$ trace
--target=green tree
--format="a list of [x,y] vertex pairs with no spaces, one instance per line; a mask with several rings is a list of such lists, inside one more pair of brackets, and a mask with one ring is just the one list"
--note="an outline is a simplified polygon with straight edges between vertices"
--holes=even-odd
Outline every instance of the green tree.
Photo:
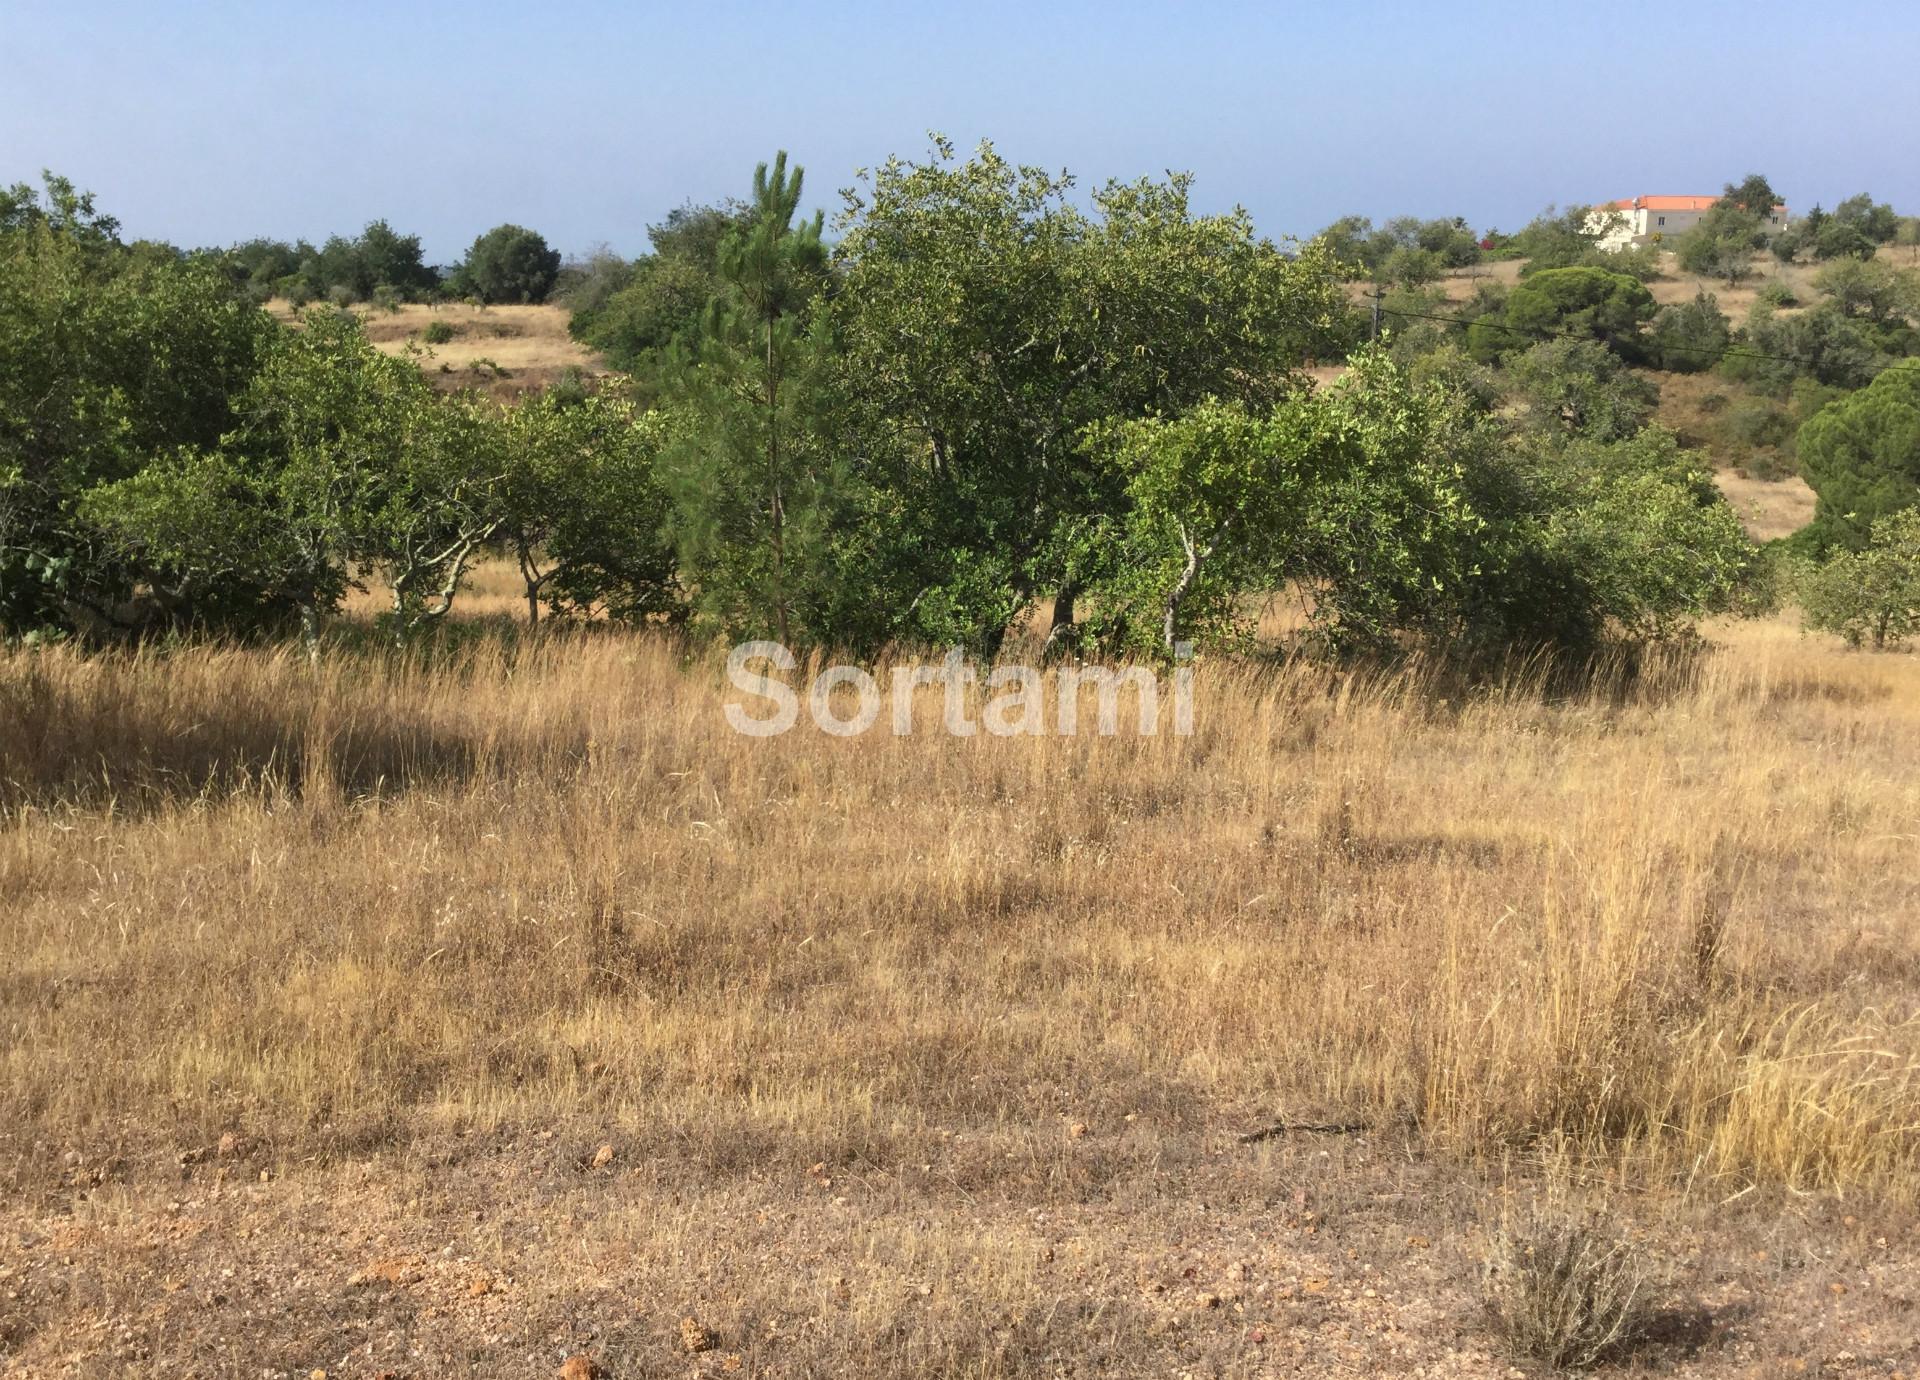
[[595,288],[570,297],[572,336],[604,354],[613,365],[634,375],[648,391],[655,389],[659,372],[676,345],[696,354],[710,301],[724,289],[718,257],[727,238],[748,225],[757,212],[740,202],[731,200],[720,206],[686,204],[671,211],[664,221],[647,227],[653,252],[616,271],[610,263],[598,261]]
[[1484,358],[1526,348],[1533,341],[1549,335],[1585,336],[1601,343],[1626,359],[1639,359],[1644,347],[1642,328],[1656,313],[1655,303],[1648,289],[1634,278],[1593,267],[1570,267],[1540,271],[1522,280],[1507,297],[1499,328],[1490,320],[1469,330],[1469,341],[1476,355]]
[[1847,258],[1866,259],[1873,257],[1876,251],[1875,243],[1860,226],[1835,219],[1829,220],[1814,238],[1813,245],[1815,258],[1824,261]]
[[452,279],[457,291],[477,296],[484,303],[539,303],[545,301],[556,280],[561,258],[538,233],[516,225],[502,224],[477,238]]
[[210,447],[187,446],[154,458],[133,475],[89,489],[79,506],[87,522],[172,597],[202,610],[193,621],[218,627],[235,609],[230,591],[256,591],[247,608],[254,623],[277,611],[297,617],[310,653],[316,652],[324,620],[364,573],[382,573],[393,592],[393,628],[397,638],[449,612],[471,555],[500,528],[503,446],[491,416],[477,403],[436,393],[412,361],[375,351],[350,315],[318,309],[270,338],[258,371],[235,400],[236,426]]
[[1920,502],[1920,361],[1907,361],[1885,370],[1866,387],[1823,408],[1801,426],[1796,444],[1804,475],[1817,496],[1815,515],[1808,542],[1816,551],[1834,547],[1857,551],[1866,546],[1874,521]]
[[1896,318],[1907,319],[1920,317],[1920,275],[1911,270],[1900,270],[1883,261],[1843,258],[1830,263],[1821,269],[1814,279],[1816,289],[1833,300],[1845,315],[1863,318],[1876,324],[1885,324]]
[[1854,647],[1869,643],[1876,648],[1895,646],[1920,630],[1920,508],[1906,507],[1874,519],[1864,548],[1856,551],[1840,550],[1821,563],[1810,563],[1802,569],[1798,590],[1805,627],[1837,634]]
[[1508,371],[1526,407],[1530,423],[1545,430],[1607,441],[1630,437],[1644,425],[1658,400],[1658,389],[1646,376],[1625,366],[1617,355],[1593,340],[1557,339],[1541,342],[1509,358]]
[[1770,216],[1782,201],[1765,176],[1758,173],[1751,173],[1738,183],[1730,183],[1725,185],[1719,204],[1738,212],[1763,218]]
[[678,616],[683,606],[675,552],[668,535],[672,506],[654,471],[666,437],[666,420],[660,412],[639,413],[632,404],[599,392],[574,402],[548,391],[508,410],[504,535],[524,580],[530,627],[538,623],[543,600],[556,614],[605,615],[624,621]]
[[1522,271],[1523,277],[1546,270],[1589,264],[1597,253],[1600,234],[1588,207],[1575,205],[1560,212],[1550,206],[1510,239],[1508,253],[1528,260]]
[[1085,430],[1097,421],[1184,410],[1209,396],[1263,410],[1298,385],[1297,365],[1330,350],[1348,327],[1348,311],[1325,241],[1310,243],[1292,257],[1255,235],[1247,215],[1195,216],[1189,205],[1190,178],[1109,184],[1092,195],[1090,213],[1073,204],[1070,179],[1008,163],[987,144],[964,163],[940,139],[929,162],[888,161],[848,203],[833,308],[851,429],[845,442],[877,488],[896,497],[901,509],[874,557],[905,621],[898,635],[994,648],[1014,616],[1036,599],[1052,599],[1055,636],[1066,637],[1077,619],[1076,597],[1115,557],[1101,525],[1125,507],[1124,478],[1086,453]]
[[696,361],[680,371],[671,397],[683,420],[660,459],[663,482],[674,503],[673,530],[702,615],[731,633],[770,631],[783,643],[824,640],[831,632],[814,614],[821,584],[831,579],[823,564],[839,493],[838,468],[823,438],[819,407],[831,343],[825,313],[817,307],[827,271],[822,215],[796,222],[804,171],[796,166],[789,177],[785,151],[756,169],[751,214],[730,230],[718,249],[718,276],[725,289],[710,309]]
[[1834,221],[1856,228],[1865,239],[1876,245],[1891,243],[1898,233],[1900,218],[1890,204],[1874,202],[1870,195],[1863,192],[1840,202],[1831,213]]
[[1806,311],[1785,313],[1756,302],[1738,342],[1730,347],[1722,362],[1722,372],[1783,396],[1799,377],[1809,378],[1831,387],[1851,389],[1863,387],[1889,366],[1916,351],[1920,338],[1906,321],[1892,318],[1878,325],[1861,315],[1849,315],[1835,299],[1825,299]]
[[1383,352],[1371,349],[1355,357],[1352,371],[1329,391],[1293,393],[1263,416],[1209,399],[1175,417],[1138,419],[1107,430],[1106,439],[1127,479],[1132,506],[1119,542],[1126,555],[1099,590],[1116,638],[1172,654],[1180,641],[1234,639],[1248,633],[1241,595],[1295,584],[1310,594],[1315,635],[1330,646],[1353,647],[1380,643],[1397,629],[1423,626],[1471,575],[1471,548],[1483,525],[1467,502],[1459,464],[1462,445],[1486,424],[1470,419],[1442,387],[1415,388]]
[[16,634],[43,629],[114,634],[178,616],[180,611],[144,594],[145,573],[102,542],[77,509],[89,488],[134,474],[151,458],[184,446],[211,446],[233,423],[232,400],[252,375],[273,324],[234,291],[227,276],[211,261],[135,257],[118,244],[116,223],[64,180],[48,176],[46,201],[26,187],[9,190],[0,220],[0,632]]
[[1687,373],[1701,372],[1715,366],[1724,355],[1731,341],[1731,326],[1713,295],[1701,291],[1691,303],[1675,303],[1661,308],[1654,316],[1650,333],[1649,352],[1652,361],[1668,371]]

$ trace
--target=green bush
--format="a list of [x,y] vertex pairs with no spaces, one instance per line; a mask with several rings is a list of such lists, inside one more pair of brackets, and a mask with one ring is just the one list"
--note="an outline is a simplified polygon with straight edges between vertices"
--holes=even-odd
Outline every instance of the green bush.
[[451,323],[441,319],[436,319],[429,322],[422,330],[421,335],[424,342],[430,345],[446,344],[453,339],[455,333]]
[[1835,633],[1854,646],[1869,644],[1879,649],[1899,644],[1920,628],[1920,509],[1907,508],[1874,521],[1864,550],[1838,552],[1822,564],[1807,564],[1802,570],[1798,588],[1805,627]]
[[1650,356],[1661,367],[1674,372],[1700,372],[1713,367],[1719,362],[1731,340],[1730,324],[1712,295],[1702,292],[1691,303],[1667,305],[1657,312],[1652,322]]

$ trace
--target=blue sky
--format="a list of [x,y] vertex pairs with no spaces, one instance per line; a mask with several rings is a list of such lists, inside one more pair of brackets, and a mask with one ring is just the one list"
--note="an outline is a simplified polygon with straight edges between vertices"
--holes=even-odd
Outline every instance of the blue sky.
[[262,235],[320,238],[382,216],[423,240],[430,261],[454,260],[480,231],[507,219],[530,225],[568,252],[604,241],[629,254],[645,248],[644,226],[681,202],[744,193],[754,164],[784,146],[809,172],[808,204],[831,207],[857,167],[924,151],[932,128],[967,146],[989,136],[1012,158],[1072,169],[1084,182],[1190,169],[1204,210],[1244,204],[1267,234],[1310,233],[1341,213],[1463,215],[1478,227],[1516,228],[1544,205],[1650,192],[1711,191],[1752,169],[1766,172],[1797,212],[1863,190],[1920,213],[1920,6],[1889,3],[1435,4],[1052,4],[882,5],[511,3],[103,3],[0,0],[0,183],[35,178],[45,165],[94,190],[130,233],[198,245]]

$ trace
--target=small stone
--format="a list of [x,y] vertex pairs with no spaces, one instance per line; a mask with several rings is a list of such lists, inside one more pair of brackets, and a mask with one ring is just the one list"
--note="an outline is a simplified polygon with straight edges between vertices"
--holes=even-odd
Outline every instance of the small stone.
[[558,1370],[559,1380],[597,1380],[606,1372],[589,1356],[581,1352],[568,1358]]
[[1074,1122],[1069,1129],[1069,1137],[1073,1139],[1085,1138],[1089,1133],[1089,1126],[1083,1122]]
[[683,1349],[690,1354],[697,1354],[714,1349],[718,1341],[717,1335],[701,1323],[693,1315],[687,1315],[680,1320],[680,1335]]
[[471,1282],[468,1289],[469,1297],[480,1297],[489,1294],[492,1289],[492,1280],[487,1276],[483,1274],[475,1277]]
[[604,1143],[596,1151],[591,1162],[592,1168],[597,1169],[604,1168],[611,1163],[615,1156],[615,1150],[611,1143]]
[[216,1146],[216,1153],[222,1157],[230,1157],[238,1153],[240,1146],[239,1138],[233,1132],[227,1132],[222,1134]]

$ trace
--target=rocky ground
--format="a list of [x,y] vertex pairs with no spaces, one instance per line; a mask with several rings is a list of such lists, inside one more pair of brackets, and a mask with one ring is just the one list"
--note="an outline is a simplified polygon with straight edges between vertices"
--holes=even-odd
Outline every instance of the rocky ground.
[[[1369,1133],[1291,1133],[1244,1145],[1225,1128],[1168,1155],[1163,1131],[1158,1169],[1127,1153],[1134,1126],[1044,1128],[1061,1141],[1012,1171],[983,1163],[961,1133],[914,1172],[895,1175],[853,1162],[703,1176],[658,1154],[564,1133],[453,1135],[437,1148],[315,1166],[280,1162],[267,1145],[236,1134],[161,1161],[82,1149],[9,1144],[14,1189],[0,1213],[0,1374],[11,1376],[388,1377],[592,1375],[918,1375],[1484,1376],[1533,1373],[1505,1354],[1482,1302],[1482,1274],[1500,1218],[1532,1194],[1525,1171],[1449,1172]],[[1611,1199],[1648,1257],[1658,1309],[1648,1338],[1617,1365],[1624,1372],[1736,1377],[1920,1375],[1920,1233],[1911,1215],[1855,1216],[1840,1205],[1749,1197],[1735,1204]]]

